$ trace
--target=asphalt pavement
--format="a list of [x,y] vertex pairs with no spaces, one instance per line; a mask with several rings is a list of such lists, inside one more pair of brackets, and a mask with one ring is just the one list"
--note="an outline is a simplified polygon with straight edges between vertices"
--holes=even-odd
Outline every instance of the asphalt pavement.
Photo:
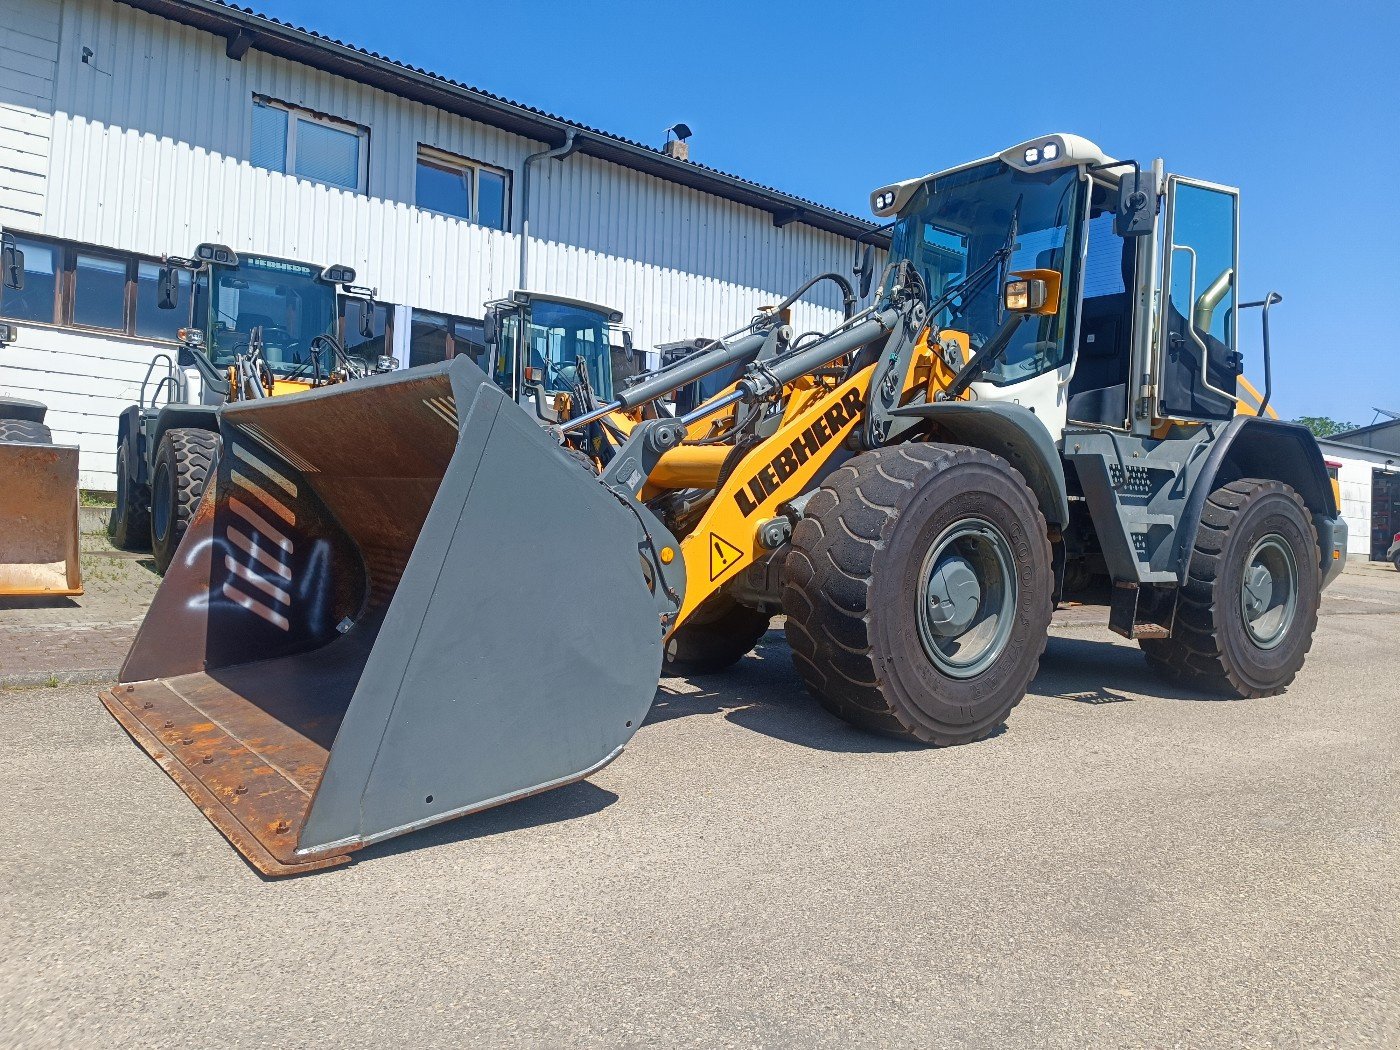
[[1329,594],[1308,666],[1286,695],[1257,701],[1206,700],[1154,679],[1134,645],[1108,634],[1096,609],[1061,614],[1039,676],[1005,731],[984,743],[943,751],[904,746],[847,728],[805,696],[778,631],[730,674],[663,682],[650,718],[620,759],[587,782],[364,850],[349,867],[282,882],[261,880],[100,706],[91,685],[0,690],[0,1045],[7,1046],[974,1046],[1400,1046],[1400,789],[1400,572],[1348,572]]

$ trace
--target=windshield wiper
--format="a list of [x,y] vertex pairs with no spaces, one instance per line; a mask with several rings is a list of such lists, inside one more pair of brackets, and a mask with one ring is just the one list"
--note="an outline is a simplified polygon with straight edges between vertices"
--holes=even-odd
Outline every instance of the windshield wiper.
[[972,382],[982,375],[1009,345],[1014,334],[1029,314],[1017,313],[1003,322],[996,333],[980,348],[957,374],[945,389],[938,392],[934,399],[939,401],[953,400],[960,396]]

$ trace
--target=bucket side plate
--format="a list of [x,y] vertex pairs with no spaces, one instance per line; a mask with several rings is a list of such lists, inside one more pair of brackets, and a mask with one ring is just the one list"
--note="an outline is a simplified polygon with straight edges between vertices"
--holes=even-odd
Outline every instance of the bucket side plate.
[[79,558],[78,489],[79,451],[77,447],[0,441],[0,596],[71,596],[83,594]]

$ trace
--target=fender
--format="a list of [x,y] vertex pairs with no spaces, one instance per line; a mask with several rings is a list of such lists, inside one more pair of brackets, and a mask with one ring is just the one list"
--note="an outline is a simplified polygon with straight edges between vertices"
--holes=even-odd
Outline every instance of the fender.
[[1001,456],[1020,472],[1035,495],[1048,525],[1061,530],[1069,524],[1069,512],[1066,485],[1061,455],[1045,426],[1034,413],[1019,404],[948,401],[905,406],[891,411],[890,415],[919,417],[938,424],[955,442],[978,447]]
[[137,405],[130,405],[119,414],[117,426],[117,455],[125,458],[126,475],[134,484],[149,485],[148,458],[146,452],[145,420],[153,414]]
[[1284,482],[1297,491],[1312,515],[1319,537],[1319,562],[1325,587],[1339,574],[1345,561],[1347,529],[1336,503],[1320,448],[1312,433],[1300,425],[1251,416],[1236,416],[1226,423],[1211,447],[1185,507],[1176,535],[1176,570],[1184,580],[1207,497],[1217,486],[1239,478],[1260,478]]
[[173,405],[162,408],[157,419],[151,439],[149,459],[153,462],[155,453],[165,432],[175,428],[201,429],[218,434],[218,405]]

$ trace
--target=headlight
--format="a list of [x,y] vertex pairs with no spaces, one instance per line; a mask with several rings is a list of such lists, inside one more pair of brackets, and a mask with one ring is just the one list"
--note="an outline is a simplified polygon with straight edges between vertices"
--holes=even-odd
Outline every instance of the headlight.
[[381,371],[385,371],[396,370],[399,366],[399,361],[395,357],[384,355],[377,357],[377,368]]

